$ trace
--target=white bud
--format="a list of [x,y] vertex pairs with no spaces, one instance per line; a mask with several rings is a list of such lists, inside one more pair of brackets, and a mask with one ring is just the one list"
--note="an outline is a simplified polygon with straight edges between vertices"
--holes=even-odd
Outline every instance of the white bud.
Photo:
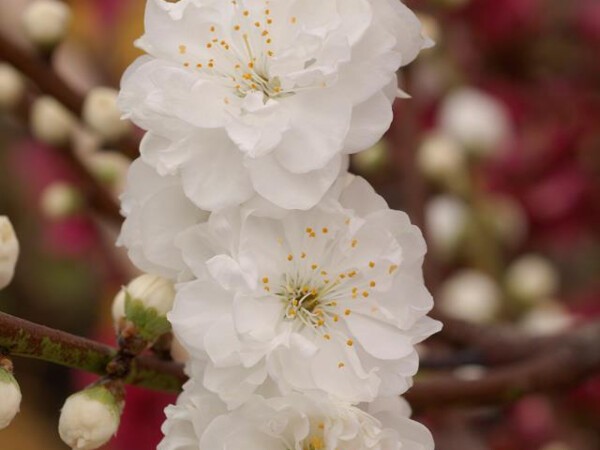
[[360,173],[371,173],[376,172],[386,165],[388,158],[388,147],[385,140],[380,140],[379,142],[366,150],[360,152],[353,155],[353,163]]
[[131,127],[130,122],[121,119],[121,114],[117,106],[117,101],[118,93],[115,89],[103,87],[98,87],[91,90],[86,97],[83,108],[83,118],[86,124],[104,140],[110,142],[116,141],[123,137],[130,131]]
[[9,64],[0,63],[0,109],[10,109],[16,106],[25,93],[25,83],[21,74]]
[[107,185],[119,193],[123,191],[123,188],[131,161],[125,156],[120,153],[112,151],[95,152],[86,158],[85,163],[92,173],[103,183]]
[[22,396],[18,383],[12,374],[0,367],[0,430],[6,428],[12,421],[20,409],[20,405]]
[[465,232],[468,223],[469,213],[469,209],[465,203],[457,198],[447,195],[436,197],[427,203],[425,211],[425,217],[427,233],[431,244],[432,250],[442,256],[447,257],[453,254],[460,242]]
[[472,364],[474,365],[464,365],[457,368],[453,371],[453,375],[462,380],[469,381],[475,381],[480,379],[484,377],[487,371],[485,366],[478,365]]
[[445,100],[441,107],[439,118],[440,125],[443,130],[467,147],[469,151],[478,156],[484,156],[494,153],[508,140],[512,133],[512,128],[509,115],[505,107],[497,100],[484,92],[471,88],[462,88],[451,93]]
[[35,101],[32,106],[30,121],[31,121],[31,130],[34,136],[41,141],[49,145],[61,147],[69,144],[75,124],[75,119],[67,109],[54,98],[47,96],[42,96]]
[[481,272],[473,270],[463,270],[453,276],[445,282],[441,288],[440,295],[440,308],[447,316],[476,323],[487,323],[492,321],[497,315],[500,309],[501,303],[501,293],[497,285],[493,279],[487,275]]
[[422,173],[432,181],[443,182],[452,181],[457,177],[463,175],[467,166],[466,155],[461,145],[449,136],[439,133],[433,133],[426,136],[418,150],[417,159],[418,166]]
[[123,406],[123,402],[115,397],[106,387],[96,386],[72,395],[67,399],[61,411],[59,422],[59,433],[62,440],[73,449],[82,450],[91,450],[96,449],[108,442],[118,429]]
[[126,314],[125,312],[126,294],[124,289],[121,289],[115,297],[113,301],[111,310],[114,324],[118,331],[120,322],[125,318]]
[[84,204],[82,196],[78,189],[69,183],[61,182],[55,182],[50,185],[43,191],[40,202],[41,209],[46,216],[53,219],[62,219],[71,216],[81,210],[82,205]]
[[556,295],[559,288],[559,276],[556,270],[548,260],[540,256],[531,254],[523,256],[511,264],[507,270],[505,277],[507,290],[512,295],[518,299],[530,302],[545,300]]
[[566,309],[558,302],[553,301],[539,305],[524,316],[520,323],[520,327],[532,336],[543,336],[555,334],[565,330],[573,324],[573,320]]
[[146,308],[153,308],[159,315],[164,316],[171,311],[175,296],[175,291],[173,283],[168,279],[155,275],[147,274],[143,274],[130,282],[126,288],[127,292],[132,299],[142,302]]
[[13,227],[7,216],[0,216],[0,289],[4,288],[11,282],[14,275],[15,269],[19,254],[20,246]]
[[[126,298],[125,301],[125,313],[127,321],[134,325],[139,335],[147,342],[153,342],[161,336],[167,333],[172,329],[166,317],[167,313],[171,311],[175,297],[175,290],[172,282],[162,277],[149,274],[145,274],[136,278],[124,289]],[[116,313],[119,314],[119,306],[116,306]]]
[[23,27],[26,35],[31,42],[40,47],[46,49],[51,49],[61,42],[66,36],[71,19],[71,11],[68,5],[60,1],[52,0],[36,0],[26,7],[22,17]]

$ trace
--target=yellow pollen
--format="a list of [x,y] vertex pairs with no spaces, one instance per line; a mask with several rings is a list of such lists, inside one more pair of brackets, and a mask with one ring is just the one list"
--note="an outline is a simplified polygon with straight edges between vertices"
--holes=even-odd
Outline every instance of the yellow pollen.
[[338,322],[339,320],[339,316],[335,315],[334,317],[333,315],[333,320],[334,322]]
[[186,46],[182,44],[183,45],[179,45],[179,53],[181,54],[185,54],[187,50],[187,47]]
[[345,315],[348,316],[351,314],[351,310],[350,309],[346,309],[344,312]]
[[291,23],[294,24],[297,22],[297,18],[295,17],[291,17],[290,20]]
[[290,261],[294,260],[293,259],[293,255],[291,254],[290,254],[287,256],[287,260]]
[[269,15],[271,11],[268,9],[266,9],[265,12],[266,15]]
[[346,343],[348,347],[349,346],[353,346],[353,341],[352,339],[348,339]]
[[216,29],[215,26],[211,26],[210,29],[211,32],[215,32]]
[[327,229],[329,228],[326,227],[322,228],[322,232],[323,234],[327,234],[329,230]]
[[209,62],[208,65],[209,68],[214,68],[214,64],[213,62]]
[[316,270],[318,267],[318,265],[316,264],[312,264],[311,267],[312,270]]
[[369,263],[369,267],[372,268],[376,267],[375,266],[375,262],[371,261]]
[[269,32],[268,30],[264,30],[261,34],[262,36],[266,36],[270,33]]
[[328,273],[325,271],[321,271],[321,274],[322,276],[326,276]]
[[213,43],[217,43],[219,41],[218,38],[213,38],[212,41]]
[[350,272],[349,271],[348,275],[350,278],[354,278],[352,277],[356,276],[357,272],[354,270]]
[[354,239],[355,240],[352,240],[351,244],[352,248],[356,248],[356,247],[358,244],[358,240]]
[[242,77],[242,78],[246,80],[250,80],[252,79],[252,75],[249,73],[244,73]]
[[247,10],[243,11],[243,15],[247,17],[248,15],[249,17],[249,12],[250,11]]
[[274,56],[274,52],[269,50],[267,53],[269,57],[270,55],[270,57]]
[[268,38],[266,41],[267,44],[271,44],[272,40],[271,38]]
[[210,42],[206,44],[206,47],[210,49],[211,47],[212,49],[212,42],[211,44]]
[[255,27],[259,28],[261,26],[260,22],[256,22],[254,23]]
[[324,429],[324,425],[323,423],[319,423],[318,426],[319,429]]
[[339,273],[339,277],[340,279],[344,279],[346,278],[346,274],[341,273],[340,275]]
[[309,448],[311,448],[311,450],[323,450],[325,449],[325,445],[322,439],[318,437],[315,436],[310,439],[310,444]]
[[323,337],[325,338],[323,339],[330,340],[331,338],[332,337],[328,334],[325,334]]
[[201,68],[204,66],[200,63],[199,63],[197,64],[196,65],[197,68]]
[[268,277],[264,277],[262,280],[262,282],[266,284],[269,283],[269,279]]
[[304,259],[305,259],[307,255],[305,254],[307,253],[303,252],[301,254],[301,258]]
[[239,26],[241,25],[235,25],[234,28],[235,31],[239,31],[241,27]]
[[265,291],[270,292],[270,287],[266,286],[264,288]]
[[270,18],[269,18],[266,20],[267,24],[272,24],[273,22],[274,21]]
[[375,281],[371,281],[370,283],[370,287],[373,288],[376,286],[376,282]]
[[248,65],[248,66],[250,69],[254,68],[254,64],[253,62],[249,62]]
[[343,362],[339,362],[338,364],[338,368],[342,368],[346,366],[345,365]]
[[190,65],[190,63],[189,62],[185,62],[183,65],[185,66],[183,67],[189,67]]
[[367,291],[363,291],[362,296],[366,298],[369,297],[369,293]]
[[393,264],[389,266],[388,273],[391,274],[395,271],[397,270],[398,266]]
[[317,326],[323,326],[325,322],[324,321],[323,319],[319,319],[317,323]]

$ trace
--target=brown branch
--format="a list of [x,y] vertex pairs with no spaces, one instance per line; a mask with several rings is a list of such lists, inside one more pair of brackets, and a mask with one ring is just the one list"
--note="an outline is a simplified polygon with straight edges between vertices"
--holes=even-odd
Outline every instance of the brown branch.
[[[97,342],[43,326],[0,312],[0,347],[6,349],[11,355],[38,359],[57,364],[86,371],[100,375],[107,375],[106,368],[117,353],[115,349]],[[138,356],[132,363],[129,373],[124,381],[129,384],[137,385],[151,389],[175,392],[179,391],[186,378],[180,364],[162,361],[154,357],[146,356]]]
[[[21,72],[28,78],[44,93],[55,98],[77,117],[81,118],[85,97],[75,90],[58,75],[48,60],[31,53],[21,48],[0,31],[0,60],[4,60]],[[112,146],[129,157],[134,158],[138,156],[139,140],[134,136],[130,135]]]
[[530,360],[488,371],[481,379],[471,381],[463,380],[451,375],[437,375],[417,381],[413,389],[407,393],[406,398],[418,410],[463,406],[493,405],[511,402],[527,394],[542,392],[552,392],[575,386],[590,377],[600,373],[600,322],[578,329],[556,340],[556,347],[551,351],[542,351]]
[[[600,322],[579,329],[560,339],[552,352],[545,352],[528,361],[491,370],[478,380],[468,381],[449,375],[437,375],[417,380],[413,388],[405,396],[417,411],[445,407],[488,405],[507,403],[529,393],[542,392],[552,392],[573,386],[600,371]],[[106,376],[106,366],[116,354],[116,349],[83,338],[28,322],[0,312],[0,345],[13,355],[36,358]],[[186,379],[181,365],[148,356],[139,356],[134,359],[131,372],[124,382],[149,388],[177,392]]]

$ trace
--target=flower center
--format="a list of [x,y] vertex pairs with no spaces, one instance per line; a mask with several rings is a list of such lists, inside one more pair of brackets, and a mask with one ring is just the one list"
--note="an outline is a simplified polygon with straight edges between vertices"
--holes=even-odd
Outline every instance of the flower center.
[[[294,94],[295,90],[282,88],[279,77],[270,75],[271,60],[275,57],[275,36],[271,33],[276,21],[267,1],[264,8],[250,10],[245,8],[242,1],[231,1],[233,12],[229,25],[206,23],[206,41],[200,44],[200,48],[189,48],[184,44],[179,45],[179,54],[184,58],[183,63],[184,67],[197,70],[201,77],[210,78],[231,89],[236,96],[243,98],[253,92],[262,92],[266,98],[274,98]],[[277,21],[285,21],[284,28],[296,27],[297,21],[295,16],[289,17],[277,17]],[[277,24],[280,29],[283,24]]]

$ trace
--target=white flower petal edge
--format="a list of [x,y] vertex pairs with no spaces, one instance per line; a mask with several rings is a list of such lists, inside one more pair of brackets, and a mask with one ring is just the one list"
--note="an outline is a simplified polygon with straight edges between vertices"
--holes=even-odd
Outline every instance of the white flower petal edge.
[[349,402],[368,402],[377,397],[400,394],[409,388],[419,365],[414,345],[440,329],[440,324],[426,316],[433,304],[422,278],[422,264],[426,246],[421,234],[404,213],[390,210],[363,178],[348,175],[341,178],[323,201],[310,211],[289,211],[280,218],[268,218],[246,208],[236,208],[212,214],[209,221],[185,232],[177,239],[185,260],[197,279],[179,286],[174,308],[169,317],[178,338],[195,359],[209,359],[203,383],[232,407],[240,405],[268,376],[277,383],[281,391],[324,392]]
[[431,434],[423,425],[409,419],[410,410],[401,398],[378,399],[364,411],[347,403],[296,394],[283,397],[266,398],[255,396],[237,410],[230,412],[217,396],[205,390],[191,380],[186,386],[176,405],[168,407],[166,411],[167,419],[162,429],[165,436],[157,450],[330,450],[433,450],[434,446]]
[[[421,27],[415,15],[397,0],[250,0],[231,2],[208,0],[186,0],[174,4],[161,0],[147,0],[146,32],[137,44],[151,56],[140,57],[123,76],[119,104],[126,117],[161,139],[141,147],[143,157],[161,173],[182,172],[184,192],[198,207],[211,211],[243,203],[255,193],[285,209],[308,209],[315,205],[332,185],[341,163],[341,155],[366,149],[380,138],[391,122],[391,105],[397,93],[396,71],[413,60],[421,49],[430,44],[421,34]],[[293,182],[268,183],[263,175],[266,169],[275,171],[279,180],[290,178]]]
[[183,231],[208,219],[208,213],[198,209],[184,196],[179,180],[173,176],[161,176],[150,166],[139,159],[133,162],[129,170],[125,191],[121,198],[121,210],[125,218],[117,245],[127,247],[130,260],[141,270],[177,280],[179,275],[186,270],[180,251],[175,245],[174,240]]

